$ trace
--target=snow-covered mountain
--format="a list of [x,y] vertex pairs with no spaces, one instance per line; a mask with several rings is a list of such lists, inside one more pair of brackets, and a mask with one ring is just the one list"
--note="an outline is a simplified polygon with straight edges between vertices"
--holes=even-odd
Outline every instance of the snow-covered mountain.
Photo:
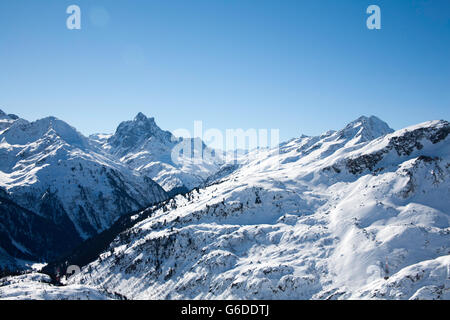
[[[2,233],[11,245],[6,246],[6,240],[1,242],[2,249],[16,257],[20,257],[19,251],[28,258],[43,259],[63,254],[63,248],[71,247],[107,228],[122,215],[161,201],[167,198],[166,192],[149,177],[136,172],[114,158],[107,155],[87,138],[63,121],[50,117],[32,122],[0,112],[0,186],[6,193],[13,205],[8,209],[33,218],[19,219],[18,214],[2,215]],[[45,248],[38,249],[30,246],[33,240],[40,244],[40,239],[46,237],[50,239]],[[42,227],[43,221],[49,222],[48,230]],[[61,229],[65,232],[55,232]]]
[[450,299],[450,146],[449,142],[450,124],[446,121],[430,121],[394,132],[379,119],[362,117],[338,132],[329,132],[317,137],[304,137],[284,143],[279,150],[272,150],[250,155],[247,162],[207,187],[177,196],[161,205],[147,209],[133,217],[137,223],[121,233],[97,259],[83,268],[81,273],[69,278],[69,285],[85,285],[114,291],[129,298],[140,299],[230,298],[245,299],[349,299],[354,298],[425,299]]
[[[97,142],[106,153],[118,158],[124,164],[150,177],[164,188],[171,195],[182,192],[186,192],[204,183],[209,176],[217,171],[221,163],[213,156],[213,152],[199,138],[178,138],[168,131],[164,131],[156,125],[154,118],[148,118],[140,112],[132,121],[126,121],[121,123],[113,135],[94,135],[90,138]],[[185,152],[176,153],[177,150]]]
[[0,133],[1,133],[15,122],[18,118],[18,116],[11,114],[7,114],[1,110],[0,111]]
[[[320,136],[294,139],[280,145],[279,149],[250,152],[240,165],[226,165],[208,180],[208,186],[177,196],[129,217],[110,231],[106,238],[115,240],[104,246],[105,236],[92,238],[90,242],[78,249],[78,254],[88,248],[97,250],[96,258],[86,262],[80,273],[69,278],[66,287],[51,287],[53,297],[73,299],[75,290],[97,292],[107,298],[114,298],[106,292],[131,299],[444,299],[450,299],[450,125],[447,121],[430,121],[393,132],[387,124],[375,117],[360,117],[341,130],[327,132]],[[10,278],[4,286],[0,285],[0,297],[23,297],[20,287],[29,288],[35,286],[33,280]],[[65,265],[80,261],[77,254],[64,260]]]

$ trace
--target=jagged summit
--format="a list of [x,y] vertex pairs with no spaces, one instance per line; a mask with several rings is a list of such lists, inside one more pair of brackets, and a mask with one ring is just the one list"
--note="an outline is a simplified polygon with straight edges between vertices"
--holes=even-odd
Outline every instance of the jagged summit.
[[135,117],[133,121],[136,122],[142,121],[146,121],[149,120],[154,122],[154,117],[150,117],[150,118],[146,116],[146,115],[141,112],[139,112]]
[[0,109],[0,116],[1,118],[5,118],[11,120],[16,120],[20,118],[17,115],[13,114],[8,114],[4,112],[4,111]]
[[154,135],[157,132],[163,131],[156,123],[154,117],[148,117],[140,111],[134,118],[132,122],[134,126],[140,127],[140,128],[144,129],[145,133],[149,133]]
[[19,117],[15,115],[9,114],[9,115],[4,112],[1,109],[0,111],[0,133],[5,130],[9,128],[15,121],[19,119]]
[[161,133],[170,133],[161,129],[156,123],[153,117],[149,118],[140,111],[134,118],[133,120],[120,123],[114,135],[121,135],[140,134],[147,137]]
[[170,132],[162,130],[156,123],[154,118],[149,118],[142,113],[140,111],[133,120],[120,123],[114,135],[113,135],[108,139],[108,143],[116,149],[115,153],[119,155],[124,155],[134,148],[139,146],[148,139],[153,139],[165,143],[170,143],[174,137]]
[[[91,138],[97,143],[109,154],[116,157],[119,157],[122,162],[142,173],[145,173],[163,187],[166,191],[190,189],[202,184],[209,176],[218,170],[217,164],[212,160],[206,158],[199,162],[194,163],[193,154],[200,154],[194,150],[198,144],[202,146],[201,152],[207,148],[203,142],[200,144],[195,139],[175,137],[171,132],[162,130],[156,123],[153,117],[149,118],[140,111],[132,120],[121,122],[113,136],[104,139],[105,135],[96,135]],[[188,150],[181,156],[174,158],[172,152],[179,149]],[[209,151],[204,154],[211,154]]]

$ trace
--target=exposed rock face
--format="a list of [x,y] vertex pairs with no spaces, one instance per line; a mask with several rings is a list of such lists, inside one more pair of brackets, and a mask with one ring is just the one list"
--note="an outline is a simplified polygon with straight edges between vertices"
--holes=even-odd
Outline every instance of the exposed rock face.
[[[140,112],[132,121],[126,121],[121,123],[114,134],[105,139],[94,137],[106,153],[120,158],[121,162],[150,177],[159,184],[171,195],[186,192],[205,183],[208,177],[216,172],[222,163],[220,159],[210,156],[214,153],[198,138],[186,139],[174,137],[170,132],[161,130],[156,124],[154,118],[148,118]],[[185,152],[176,155],[175,150],[180,150]]]
[[393,135],[389,136],[387,145],[383,148],[374,152],[366,154],[363,154],[359,157],[347,160],[346,166],[349,171],[354,174],[360,174],[365,170],[374,171],[375,168],[382,159],[392,151],[395,151],[399,157],[405,157],[410,156],[414,151],[418,152],[424,148],[424,143],[429,143],[436,144],[446,139],[450,131],[450,124],[446,121],[437,121],[432,126],[426,127],[411,128],[413,129],[404,132],[400,135]]
[[18,118],[17,116],[12,114],[8,115],[4,112],[1,109],[0,112],[0,133],[12,125]]
[[[111,153],[120,157],[122,157],[131,152],[136,152],[141,148],[143,144],[149,143],[160,144],[161,147],[170,146],[180,141],[180,139],[175,138],[170,132],[161,130],[156,124],[154,118],[147,118],[144,114],[140,113],[131,121],[126,121],[121,123],[118,127],[115,134],[108,139],[108,143],[111,147]],[[159,154],[155,154],[154,156],[159,156]]]

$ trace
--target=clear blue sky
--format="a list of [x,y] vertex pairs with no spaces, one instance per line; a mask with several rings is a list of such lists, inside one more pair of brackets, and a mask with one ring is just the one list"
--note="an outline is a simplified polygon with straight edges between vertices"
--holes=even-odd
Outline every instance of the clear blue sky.
[[[361,115],[375,115],[386,121],[395,129],[431,119],[449,119],[450,99],[450,0],[307,0],[111,0],[107,1],[85,0],[5,0],[0,2],[0,109],[33,120],[50,115],[63,119],[85,134],[96,132],[113,132],[120,121],[133,118],[139,111],[154,117],[162,129],[193,128],[193,120],[203,120],[205,128],[279,128],[283,140],[303,134],[318,134],[328,129],[337,129]],[[366,8],[371,4],[380,5],[382,12],[382,30],[372,32],[366,28]],[[82,31],[71,31],[66,28],[66,8],[72,4],[80,5],[82,12]]]

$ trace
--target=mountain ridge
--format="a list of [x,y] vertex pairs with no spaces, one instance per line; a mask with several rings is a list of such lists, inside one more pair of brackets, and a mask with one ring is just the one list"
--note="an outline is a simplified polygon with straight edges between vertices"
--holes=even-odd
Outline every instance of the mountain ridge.
[[[107,154],[119,157],[121,162],[143,174],[147,175],[163,187],[165,191],[172,195],[181,192],[186,192],[204,183],[208,177],[218,171],[221,163],[212,157],[204,156],[212,153],[211,149],[207,147],[202,140],[194,138],[178,138],[168,131],[165,131],[158,127],[153,117],[148,119],[141,111],[131,120],[120,123],[114,134],[103,139],[96,139]],[[181,154],[174,154],[175,150],[186,151]]]
[[[69,264],[80,264],[82,272],[65,280],[63,288],[49,287],[53,296],[74,298],[78,295],[93,294],[104,298],[157,299],[371,299],[446,299],[450,298],[445,272],[450,254],[450,215],[448,211],[450,195],[450,122],[443,120],[429,121],[395,131],[379,118],[362,116],[338,130],[311,137],[303,136],[281,143],[279,148],[254,150],[244,154],[239,164],[216,164],[207,179],[199,178],[196,188],[181,195],[173,194],[146,209],[122,214],[112,225],[93,235],[74,252],[48,265],[44,271],[55,278],[55,269],[65,270]],[[88,150],[95,150],[97,159],[106,163],[115,159],[114,167],[128,166],[135,161],[132,173],[139,175],[145,173],[145,169],[163,167],[162,174],[171,176],[178,168],[151,147],[152,138],[162,131],[153,120],[140,113],[116,131],[129,133],[134,150],[116,160],[110,135],[97,135],[88,141]],[[27,290],[34,288],[36,275],[12,279],[1,289],[10,297],[24,294],[17,287],[17,282]],[[44,136],[50,146],[59,141],[59,151],[65,144],[54,131]],[[162,133],[161,146],[168,158],[171,147]],[[51,203],[54,190],[49,189],[43,195]],[[10,167],[27,169],[26,162]],[[29,146],[23,153],[40,150]],[[92,157],[77,150],[77,156]],[[3,147],[9,142],[3,138]],[[15,148],[9,145],[9,152]]]
[[[448,201],[450,166],[448,131],[450,127],[448,121],[431,121],[377,137],[373,140],[349,145],[337,136],[316,137],[314,142],[319,146],[314,151],[303,138],[283,145],[279,153],[265,152],[250,158],[248,162],[216,183],[193,192],[187,197],[178,196],[126,231],[121,233],[97,259],[83,268],[81,273],[69,279],[69,284],[97,285],[115,290],[131,299],[337,299],[382,297],[378,290],[387,290],[383,283],[396,283],[397,287],[388,296],[403,299],[425,297],[448,297],[449,288],[435,289],[436,285],[445,284],[445,276],[431,278],[450,254]],[[382,161],[390,164],[352,172],[351,167],[328,169],[330,165],[339,164],[379,152]],[[429,271],[411,289],[407,278],[413,276],[414,265],[425,265]],[[389,271],[383,267],[388,260]],[[427,289],[428,282],[434,286]]]
[[[86,239],[107,228],[121,215],[147,206],[165,199],[167,195],[161,187],[145,175],[139,175],[116,159],[105,154],[78,131],[63,121],[52,116],[31,122],[18,118],[11,122],[0,134],[0,187],[4,189],[16,204],[31,211],[55,225],[62,225],[68,233],[66,237],[59,233],[48,233],[50,238],[54,237],[67,245],[72,242],[71,246],[76,246],[81,240],[75,239]],[[19,225],[11,220],[10,224],[5,223],[4,227],[11,236],[11,241],[21,247],[12,235],[12,230]],[[20,229],[35,228],[31,218],[30,225],[22,224]],[[45,255],[53,256],[51,245]],[[58,255],[64,253],[55,249]],[[38,260],[44,257],[37,255]],[[57,241],[52,242],[57,246]],[[10,251],[14,255],[16,251]]]

